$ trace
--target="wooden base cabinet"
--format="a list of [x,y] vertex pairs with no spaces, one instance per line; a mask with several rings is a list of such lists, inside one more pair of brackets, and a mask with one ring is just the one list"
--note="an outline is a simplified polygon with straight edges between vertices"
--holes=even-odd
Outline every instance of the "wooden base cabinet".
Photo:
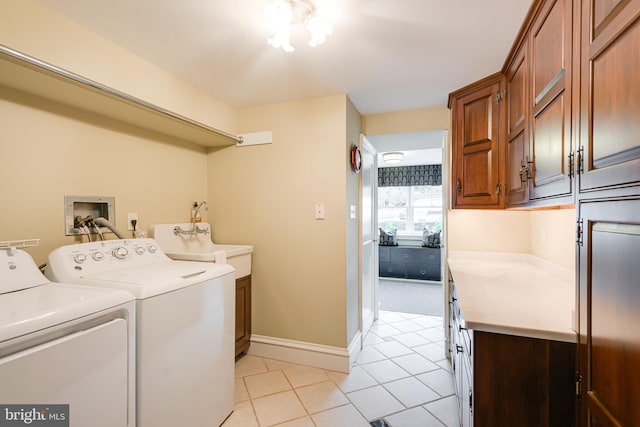
[[579,329],[580,345],[579,350],[582,401],[581,426],[640,426],[640,416],[640,335],[637,326],[640,322],[640,195],[633,198],[584,201],[579,204],[580,228],[578,245],[579,251]]
[[563,426],[570,427],[575,425],[575,343],[570,343],[474,331],[473,364],[474,415],[476,427],[489,426],[550,427]]
[[451,291],[451,356],[455,377],[461,427],[475,426],[480,427],[512,426],[525,427],[573,427],[576,421],[575,368],[576,344],[571,343],[471,330],[466,328],[455,291]]
[[451,290],[450,313],[451,343],[451,358],[455,381],[459,416],[462,427],[468,427],[473,425],[473,361],[472,357],[473,339],[473,331],[466,329],[454,287]]
[[236,279],[236,313],[235,336],[235,356],[238,357],[239,355],[248,351],[250,345],[251,327],[251,275]]

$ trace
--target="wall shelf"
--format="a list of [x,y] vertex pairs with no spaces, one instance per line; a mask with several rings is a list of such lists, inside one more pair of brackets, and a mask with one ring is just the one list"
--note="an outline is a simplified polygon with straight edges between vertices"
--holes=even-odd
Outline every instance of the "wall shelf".
[[238,137],[208,126],[117,90],[29,56],[0,44],[0,85],[48,99],[86,111],[176,138],[180,140],[207,147],[231,146],[242,140]]

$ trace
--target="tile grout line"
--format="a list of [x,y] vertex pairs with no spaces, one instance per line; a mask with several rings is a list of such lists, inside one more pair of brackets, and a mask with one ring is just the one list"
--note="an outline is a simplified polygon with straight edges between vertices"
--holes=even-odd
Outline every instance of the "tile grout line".
[[[273,370],[266,361],[269,358],[259,358],[267,372],[257,372],[241,376],[242,383],[245,388],[254,418],[259,427],[264,427],[259,418],[254,405],[254,400],[275,395],[289,391],[293,391],[298,402],[306,414],[300,417],[282,421],[281,424],[304,419],[309,419],[313,425],[317,425],[312,416],[324,412],[347,406],[351,406],[369,424],[372,420],[367,419],[361,411],[350,398],[349,393],[370,389],[379,386],[403,407],[404,409],[379,417],[385,419],[411,409],[421,408],[440,423],[445,424],[437,415],[424,406],[448,398],[451,394],[445,396],[428,384],[417,378],[418,375],[441,371],[451,376],[450,367],[446,366],[447,357],[434,361],[414,349],[422,345],[435,345],[444,350],[443,340],[434,341],[416,332],[440,328],[438,332],[443,335],[443,331],[439,324],[427,326],[414,322],[413,319],[419,319],[420,315],[387,322],[383,321],[378,325],[388,325],[393,327],[391,323],[409,322],[419,329],[403,330],[399,328],[392,328],[398,331],[386,337],[381,337],[373,331],[369,331],[367,338],[371,335],[380,340],[370,344],[364,344],[362,348],[369,347],[376,352],[383,358],[365,363],[354,362],[353,367],[359,367],[369,377],[374,380],[375,384],[345,392],[340,386],[340,380],[328,374],[333,371],[317,368],[326,375],[325,379],[294,387],[292,381],[284,370],[290,366],[282,366]],[[336,388],[341,395],[346,398],[346,403],[320,410],[312,413],[305,405],[299,393],[299,389],[317,385],[328,382]],[[439,397],[429,402],[408,406],[400,400],[388,387],[389,383],[413,377]],[[271,393],[253,398],[247,384],[247,378],[277,371],[280,371],[290,389]],[[364,367],[371,364],[385,361],[389,361],[396,367],[408,376],[383,382],[372,376]],[[436,369],[414,374],[401,367],[394,357],[417,355],[438,367]],[[392,357],[376,349],[376,345],[384,344],[390,342],[394,342],[411,352]],[[424,339],[428,344],[419,344],[412,347],[394,338],[395,336],[413,333]],[[293,363],[289,363],[293,366],[306,366]],[[431,319],[434,316],[423,316]]]

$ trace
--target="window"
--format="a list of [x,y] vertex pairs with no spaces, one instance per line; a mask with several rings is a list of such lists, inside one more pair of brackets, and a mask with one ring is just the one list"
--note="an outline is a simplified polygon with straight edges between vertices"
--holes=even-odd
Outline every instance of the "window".
[[398,229],[398,235],[421,236],[424,228],[439,230],[442,226],[442,186],[416,185],[418,186],[378,187],[378,221],[379,227],[389,230]]

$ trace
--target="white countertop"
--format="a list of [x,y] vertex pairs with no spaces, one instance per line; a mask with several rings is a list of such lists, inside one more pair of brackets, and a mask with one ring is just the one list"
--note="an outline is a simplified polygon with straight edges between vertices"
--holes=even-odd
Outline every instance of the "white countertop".
[[448,263],[455,285],[461,310],[467,328],[481,331],[576,343],[577,338],[574,330],[575,288],[573,272],[567,269],[527,254],[511,254],[450,251],[448,255]]

